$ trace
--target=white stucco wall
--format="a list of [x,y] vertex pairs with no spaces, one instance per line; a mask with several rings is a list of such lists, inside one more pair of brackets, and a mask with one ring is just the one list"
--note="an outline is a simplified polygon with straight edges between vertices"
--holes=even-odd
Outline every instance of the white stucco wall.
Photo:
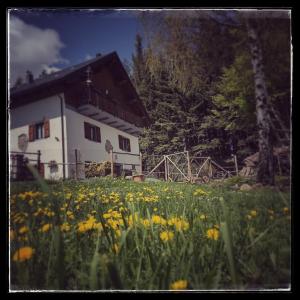
[[[75,162],[75,149],[78,149],[80,154],[80,159],[82,162],[89,161],[98,162],[105,161],[110,161],[110,157],[105,148],[106,139],[110,141],[113,147],[113,151],[125,153],[123,154],[118,154],[114,155],[114,163],[140,164],[139,157],[137,156],[126,155],[127,152],[119,149],[118,134],[130,139],[131,151],[132,154],[139,154],[139,144],[138,137],[129,134],[88,117],[78,113],[71,108],[67,108],[65,109],[68,137],[67,145],[68,151],[68,162]],[[85,138],[84,127],[84,122],[87,122],[93,125],[100,127],[101,135],[101,143],[91,141]],[[131,169],[132,165],[124,165],[124,169]],[[69,172],[70,174],[74,173],[74,167],[70,167]],[[136,165],[136,170],[140,173],[140,167]]]
[[[61,111],[60,98],[56,95],[36,102],[30,103],[20,107],[18,107],[10,111],[9,118],[10,123],[9,138],[9,151],[21,151],[18,147],[18,136],[25,133],[29,139],[29,124],[42,122],[44,118],[49,119],[50,125],[50,137],[28,142],[28,146],[25,152],[34,152],[41,151],[41,162],[45,164],[44,168],[45,172],[45,178],[62,178],[62,165],[58,165],[58,172],[54,173],[50,173],[50,169],[47,164],[49,161],[54,160],[58,163],[62,163],[62,141],[61,118]],[[67,152],[67,132],[65,129],[65,146]],[[28,155],[28,158],[32,159],[36,159],[36,156]],[[66,167],[66,176],[68,176],[68,171]],[[64,124],[66,124],[65,116],[64,118]],[[66,161],[67,163],[67,156]]]

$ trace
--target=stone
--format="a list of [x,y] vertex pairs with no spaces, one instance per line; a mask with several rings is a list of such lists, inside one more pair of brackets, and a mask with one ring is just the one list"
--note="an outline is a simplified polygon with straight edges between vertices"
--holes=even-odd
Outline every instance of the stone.
[[252,187],[248,184],[242,184],[240,188],[241,191],[248,191],[252,190]]

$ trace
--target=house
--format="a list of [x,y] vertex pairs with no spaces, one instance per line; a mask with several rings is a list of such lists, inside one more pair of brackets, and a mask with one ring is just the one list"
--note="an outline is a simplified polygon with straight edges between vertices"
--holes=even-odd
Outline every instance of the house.
[[9,105],[10,111],[9,119],[10,123],[9,145],[11,153],[20,153],[30,161],[34,161],[33,154],[40,152],[40,173],[46,178],[71,178],[75,176],[75,162],[86,163],[108,161],[113,150],[113,159],[118,172],[123,169],[140,171],[139,144],[139,137],[143,128],[149,124],[149,117],[130,80],[116,52],[105,55],[98,55],[92,59],[71,67],[35,80],[29,76],[28,81],[24,84],[10,89]]

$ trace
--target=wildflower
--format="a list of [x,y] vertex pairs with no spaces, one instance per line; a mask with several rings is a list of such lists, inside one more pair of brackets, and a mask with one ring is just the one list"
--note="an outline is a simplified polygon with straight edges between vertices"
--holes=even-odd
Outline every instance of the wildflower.
[[217,229],[213,228],[207,230],[207,235],[206,233],[207,238],[215,240],[218,240],[219,236],[219,231]]
[[168,220],[168,225],[170,225],[170,226],[174,225],[177,231],[186,230],[189,228],[189,223],[186,221],[182,219],[178,218],[174,217],[176,218],[172,218]]
[[207,216],[203,214],[201,215],[200,216],[201,221],[202,220],[206,220],[207,218]]
[[66,222],[64,223],[60,226],[61,231],[66,232],[70,230],[70,225]]
[[30,229],[26,226],[24,226],[20,228],[19,231],[20,234],[24,234],[28,232],[29,230]]
[[19,249],[14,253],[13,257],[13,261],[22,262],[26,260],[29,260],[32,256],[34,252],[34,249],[30,247],[26,246],[28,247],[23,247]]
[[248,215],[246,216],[248,220],[251,220],[252,218],[252,216],[250,215]]
[[257,211],[256,210],[252,210],[251,209],[250,214],[252,217],[256,217],[257,215]]
[[174,233],[170,231],[164,231],[160,233],[160,239],[164,242],[166,242],[173,239],[174,237]]
[[158,209],[156,207],[152,210],[156,212]]
[[165,219],[157,215],[153,215],[152,218],[152,222],[155,224],[167,225],[165,224],[167,223]]
[[150,221],[147,219],[143,219],[145,220],[141,220],[142,223],[144,227],[148,228],[150,225]]
[[195,196],[199,195],[202,196],[206,196],[210,194],[207,192],[206,192],[200,188],[198,188],[198,190],[197,188],[193,194]]
[[289,212],[289,208],[288,207],[284,207],[283,210],[284,213],[288,213]]
[[187,280],[178,280],[174,282],[170,285],[170,289],[173,290],[179,290],[186,289],[187,287]]
[[52,224],[44,224],[40,230],[38,231],[45,232],[46,232],[50,230],[51,227],[52,229]]

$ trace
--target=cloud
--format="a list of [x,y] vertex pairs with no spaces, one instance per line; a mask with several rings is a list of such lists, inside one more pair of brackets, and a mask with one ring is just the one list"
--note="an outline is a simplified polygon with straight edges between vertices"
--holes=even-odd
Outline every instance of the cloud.
[[87,53],[84,59],[86,61],[91,59],[94,58],[92,55],[88,54]]
[[51,71],[60,70],[52,65],[56,63],[67,63],[68,61],[62,58],[60,53],[61,49],[65,46],[60,39],[59,35],[55,30],[49,29],[42,29],[32,25],[27,24],[17,17],[10,16],[9,29],[9,59],[10,67],[9,80],[12,86],[19,76],[24,77],[27,70],[30,70],[36,79],[43,69],[45,69],[47,73]]

